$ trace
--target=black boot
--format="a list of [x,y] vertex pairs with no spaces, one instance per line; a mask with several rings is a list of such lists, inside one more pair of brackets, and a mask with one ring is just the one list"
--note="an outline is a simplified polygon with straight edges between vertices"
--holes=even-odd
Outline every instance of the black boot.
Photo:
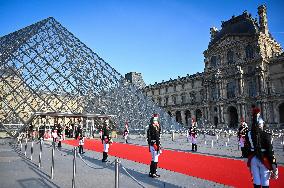
[[157,174],[157,166],[158,162],[154,162],[154,166],[153,171],[152,178],[158,178],[161,176]]
[[192,151],[194,151],[194,144],[192,144]]
[[105,152],[103,152],[103,157],[102,162],[108,162],[106,161],[107,155],[106,157],[107,153]]
[[106,159],[105,159],[107,163],[108,159],[107,161],[108,155],[107,151],[106,153],[105,151],[106,155]]
[[150,168],[149,177],[152,177],[152,175],[154,172],[153,173],[154,169],[154,161],[151,161]]
[[261,188],[261,185],[252,184],[254,185],[254,188]]
[[241,150],[242,154],[241,156],[243,159],[244,155],[244,147],[241,147]]
[[197,144],[194,144],[195,149],[195,153],[197,150]]

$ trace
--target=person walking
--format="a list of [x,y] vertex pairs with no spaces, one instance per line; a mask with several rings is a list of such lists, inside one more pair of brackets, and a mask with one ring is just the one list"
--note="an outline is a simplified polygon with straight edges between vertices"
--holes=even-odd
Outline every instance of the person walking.
[[152,159],[151,161],[150,168],[149,177],[156,178],[160,177],[161,176],[157,174],[158,159],[161,153],[160,138],[161,129],[160,125],[159,118],[158,114],[153,114],[153,115],[150,120],[150,124],[147,133],[147,139],[149,147],[149,152],[151,152]]
[[109,120],[106,120],[104,124],[102,135],[102,142],[104,147],[103,150],[103,157],[102,162],[107,162],[109,147],[109,146],[112,142],[110,134]]
[[245,146],[244,148],[245,142],[245,136],[248,131],[248,127],[246,122],[245,122],[243,118],[241,118],[241,124],[238,130],[238,135],[239,145],[241,148],[242,156],[241,154],[242,159],[243,157],[247,157],[247,152]]
[[270,178],[277,179],[278,177],[278,171],[276,159],[274,155],[273,147],[271,143],[271,134],[265,130],[265,123],[261,116],[259,108],[253,106],[252,113],[252,123],[251,130],[247,132],[246,137],[246,142],[245,146],[249,148],[248,160],[247,164],[251,172],[253,178],[253,182],[254,188],[269,188],[269,182]]

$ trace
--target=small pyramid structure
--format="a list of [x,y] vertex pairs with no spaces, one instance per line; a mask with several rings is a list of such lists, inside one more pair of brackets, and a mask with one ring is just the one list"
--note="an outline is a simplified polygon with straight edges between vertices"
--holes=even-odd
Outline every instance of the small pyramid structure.
[[127,82],[125,78],[53,18],[48,18],[0,38],[0,93],[1,98],[0,121],[3,124],[22,124],[27,125],[31,120],[33,114],[37,112],[58,112],[85,113],[112,114],[114,115],[115,122],[118,127],[124,128],[124,122],[128,121],[129,129],[144,129],[148,125],[152,113],[159,113],[161,118],[161,124],[164,129],[177,129],[180,125],[158,106],[157,106],[138,89],[133,85]]

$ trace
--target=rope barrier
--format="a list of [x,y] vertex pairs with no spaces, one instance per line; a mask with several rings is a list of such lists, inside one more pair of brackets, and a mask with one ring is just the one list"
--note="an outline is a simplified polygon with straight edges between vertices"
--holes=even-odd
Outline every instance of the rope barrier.
[[147,188],[142,184],[128,172],[125,167],[121,164],[121,168],[126,172],[126,174],[138,184],[142,187],[145,188]]
[[[94,167],[86,162],[83,158],[79,153],[77,153],[80,159],[82,160],[84,164],[93,169],[103,169],[109,167],[114,163],[117,161],[115,160],[108,164],[104,167],[100,168]],[[122,168],[126,173],[129,177],[130,177],[137,183],[142,187],[145,188],[147,188],[143,185],[129,173],[126,169],[121,163],[122,162],[118,162],[120,163]]]
[[109,167],[114,163],[115,163],[115,160],[108,164],[105,165],[107,166],[100,168],[94,167],[89,164],[84,160],[80,154],[81,153],[77,153],[79,157],[83,162],[84,164],[91,168],[96,169],[103,169]]

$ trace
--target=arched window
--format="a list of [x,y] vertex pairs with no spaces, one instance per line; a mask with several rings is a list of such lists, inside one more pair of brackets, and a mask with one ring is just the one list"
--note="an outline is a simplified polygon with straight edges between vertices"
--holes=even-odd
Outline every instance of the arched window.
[[231,50],[230,49],[227,53],[227,61],[229,65],[234,63],[234,52]]
[[247,45],[245,50],[246,52],[246,57],[247,59],[251,59],[254,58],[254,51],[252,46],[251,45]]

